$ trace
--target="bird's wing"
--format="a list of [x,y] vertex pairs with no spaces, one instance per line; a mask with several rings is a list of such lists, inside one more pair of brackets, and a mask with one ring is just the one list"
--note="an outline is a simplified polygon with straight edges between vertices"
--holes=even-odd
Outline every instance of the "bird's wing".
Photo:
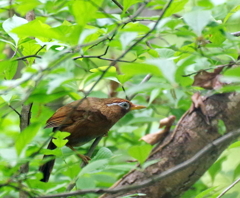
[[106,119],[105,116],[101,115],[101,114],[99,111],[91,110],[92,111],[88,110],[78,109],[80,108],[74,110],[72,107],[68,107],[64,106],[64,107],[59,108],[52,117],[48,119],[45,128],[47,128],[64,127],[69,126],[75,123],[76,122],[95,122],[99,120],[99,116],[105,118],[100,118],[102,119]]
[[[73,118],[75,117],[76,111],[70,106],[64,106],[60,108],[53,114],[53,116],[48,119],[46,124],[45,128],[60,127],[68,126],[74,123],[76,121]],[[79,114],[79,117],[83,116],[84,112],[81,114]]]

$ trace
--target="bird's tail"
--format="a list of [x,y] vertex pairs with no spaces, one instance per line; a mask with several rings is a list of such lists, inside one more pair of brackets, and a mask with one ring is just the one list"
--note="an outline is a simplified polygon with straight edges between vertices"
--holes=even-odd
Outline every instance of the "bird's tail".
[[[43,173],[43,177],[40,181],[44,182],[48,182],[49,178],[53,168],[55,161],[55,159],[52,159],[48,161],[47,162],[40,166],[39,171],[41,171]],[[48,149],[52,150],[56,148],[55,144],[51,141],[53,140],[51,140],[48,145],[47,149]],[[55,156],[51,155],[44,155],[43,159],[50,158],[50,157],[52,158]]]

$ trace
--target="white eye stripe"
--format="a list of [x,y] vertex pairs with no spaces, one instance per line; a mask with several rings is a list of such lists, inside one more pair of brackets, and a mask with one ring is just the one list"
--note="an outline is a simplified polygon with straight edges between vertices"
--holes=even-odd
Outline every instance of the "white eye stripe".
[[108,108],[109,106],[118,105],[118,103],[114,102],[115,103],[107,104]]
[[123,102],[119,103],[115,103],[107,104],[107,106],[110,106],[117,105],[127,110],[130,108],[130,104],[127,102]]

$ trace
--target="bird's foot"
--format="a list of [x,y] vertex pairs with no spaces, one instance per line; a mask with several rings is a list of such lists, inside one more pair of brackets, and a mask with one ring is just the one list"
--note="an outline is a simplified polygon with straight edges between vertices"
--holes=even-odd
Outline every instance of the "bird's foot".
[[90,163],[89,162],[89,160],[91,160],[91,158],[82,154],[78,153],[77,156],[82,159],[82,161],[86,164]]

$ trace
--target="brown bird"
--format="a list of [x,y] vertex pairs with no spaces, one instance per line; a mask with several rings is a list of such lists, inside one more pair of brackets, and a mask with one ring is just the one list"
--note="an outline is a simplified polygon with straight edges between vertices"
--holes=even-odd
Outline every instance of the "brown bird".
[[[129,101],[124,99],[116,98],[98,98],[91,97],[81,100],[75,101],[64,106],[58,109],[53,115],[49,120],[48,118],[45,128],[53,128],[53,131],[60,131],[69,132],[71,136],[65,137],[68,141],[66,145],[68,147],[74,151],[77,151],[72,147],[80,146],[96,138],[107,134],[110,128],[121,118],[128,112],[132,110],[145,108],[145,106],[135,105]],[[51,160],[42,165],[39,169],[43,174],[41,181],[48,182],[55,160],[53,155],[44,155],[44,159],[51,156]],[[56,148],[55,144],[51,140],[47,148],[51,150]],[[89,158],[81,154],[77,154],[84,162],[88,162]]]

